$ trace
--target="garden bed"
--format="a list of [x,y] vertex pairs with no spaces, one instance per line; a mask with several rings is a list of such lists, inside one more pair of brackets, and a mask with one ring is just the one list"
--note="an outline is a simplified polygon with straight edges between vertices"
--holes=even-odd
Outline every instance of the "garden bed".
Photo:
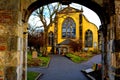
[[68,58],[73,61],[73,62],[78,63],[89,60],[90,58],[96,55],[96,54],[91,53],[93,52],[76,52],[74,53],[66,53],[64,56]]
[[69,53],[64,56],[68,58],[71,60],[76,63],[80,63],[80,62],[88,60],[85,58],[83,58],[79,56],[74,55],[74,54]]
[[29,71],[27,73],[27,80],[38,80],[40,76],[44,75],[41,73]]
[[50,57],[48,56],[49,57],[38,56],[38,58],[32,58],[32,56],[33,55],[29,54],[28,53],[27,62],[28,67],[48,67],[50,61]]

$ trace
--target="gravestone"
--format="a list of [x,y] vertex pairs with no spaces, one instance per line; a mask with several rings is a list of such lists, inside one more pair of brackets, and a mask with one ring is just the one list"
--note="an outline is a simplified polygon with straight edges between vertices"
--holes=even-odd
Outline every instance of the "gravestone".
[[38,55],[37,51],[33,51],[32,54],[32,58],[37,58],[38,56]]

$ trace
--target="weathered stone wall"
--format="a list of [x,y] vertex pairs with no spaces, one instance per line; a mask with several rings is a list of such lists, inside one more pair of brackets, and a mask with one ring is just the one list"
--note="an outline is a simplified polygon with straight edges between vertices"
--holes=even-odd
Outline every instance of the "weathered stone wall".
[[115,44],[116,52],[115,55],[116,53],[115,59],[116,57],[116,65],[115,70],[116,76],[115,74],[115,79],[118,80],[120,79],[120,0],[116,0],[115,2],[115,6],[116,20],[116,30],[115,34],[116,32],[115,38],[116,36],[116,43]]
[[0,80],[22,80],[22,64],[23,56],[22,58],[23,52],[23,36],[22,32],[23,34],[22,21],[22,16],[20,10],[20,0],[0,0],[0,6],[1,4],[0,11],[0,17],[1,15],[0,20],[0,77],[1,75]]
[[106,58],[106,62],[105,66],[106,68],[105,70],[107,74],[106,77],[107,78],[110,80],[119,80],[120,78],[120,1],[118,0],[116,0],[115,3],[115,12],[116,14],[111,15],[110,18],[110,22],[107,26],[107,53],[106,57],[103,58]]
[[[22,14],[22,20],[24,20],[26,16],[30,16],[26,14],[26,12],[28,8],[33,2],[38,1],[36,0],[21,0],[20,6],[20,10]],[[27,22],[26,20],[25,22]]]
[[[107,54],[106,59],[107,57],[106,62],[108,62],[104,65],[106,65],[107,75],[109,80],[115,80],[115,74],[114,76],[115,72],[115,69],[114,71],[113,66],[115,66],[115,64],[114,64],[116,61],[114,57],[115,55],[115,49],[114,45],[115,37],[115,15],[112,15],[110,18],[110,24],[108,24],[107,33]],[[113,61],[114,59],[114,63]]]
[[1,5],[0,10],[18,10],[20,5],[20,0],[0,0],[0,7]]
[[116,38],[117,40],[120,39],[120,31],[119,33],[120,29],[120,1],[115,1],[115,7],[116,19],[116,31],[117,35],[116,33]]
[[[22,34],[27,31],[27,20],[24,24],[22,20],[23,19],[26,17],[24,16],[30,16],[24,13],[26,12],[28,7],[34,2],[37,0],[0,0],[0,80],[23,80],[28,79],[25,78],[26,74],[25,75],[26,69],[26,62],[27,40],[27,34]],[[106,50],[106,46],[105,46],[107,43],[107,54],[106,52],[103,56],[103,63],[106,64],[107,62],[107,66],[104,66],[105,71],[110,74],[104,76],[108,77],[109,75],[109,80],[119,80],[120,72],[120,50],[119,52],[120,44],[120,5],[120,0],[115,0],[115,7],[116,15],[113,15],[108,18],[110,18],[110,22],[108,26],[108,32],[107,39],[107,41],[105,36],[104,38],[103,45],[105,50],[102,51],[104,51]],[[114,0],[91,0],[94,1],[105,9],[108,14],[110,15],[114,13],[114,9],[113,4],[114,6]],[[115,45],[115,51],[112,51],[112,47],[114,49],[113,43],[115,40],[117,45]],[[107,7],[106,5],[107,3]],[[114,33],[116,34],[113,34]]]
[[103,6],[103,2],[105,1],[102,0],[92,0],[94,1],[101,6]]

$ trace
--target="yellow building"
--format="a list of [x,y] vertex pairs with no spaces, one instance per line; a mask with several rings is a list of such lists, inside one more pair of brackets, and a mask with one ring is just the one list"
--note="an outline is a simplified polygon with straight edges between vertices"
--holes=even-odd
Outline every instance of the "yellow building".
[[77,42],[81,41],[82,43],[81,45],[83,50],[89,50],[94,51],[92,50],[98,49],[98,30],[97,26],[87,20],[87,18],[82,14],[83,12],[83,10],[78,10],[69,6],[65,8],[64,9],[57,13],[55,20],[56,22],[52,24],[50,28],[49,29],[48,34],[49,32],[48,41],[48,52],[56,50],[59,54],[67,52],[71,51],[70,50],[69,43],[73,41],[73,42]]

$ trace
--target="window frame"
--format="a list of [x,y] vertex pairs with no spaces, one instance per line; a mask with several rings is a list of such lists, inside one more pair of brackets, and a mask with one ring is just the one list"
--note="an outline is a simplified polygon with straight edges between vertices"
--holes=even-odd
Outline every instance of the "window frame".
[[[92,47],[93,47],[93,34],[92,30],[88,29],[87,31],[86,29],[85,36],[85,47],[89,47],[87,48]],[[87,38],[87,39],[86,40],[86,38]],[[91,40],[90,41],[90,39],[91,39]],[[87,41],[87,42],[86,43],[86,41]],[[89,44],[88,45],[88,43],[89,43]]]
[[[74,20],[72,19],[74,18],[68,17],[66,18],[65,18],[62,24],[62,30],[61,28],[62,38],[72,38],[72,39],[76,38],[76,24]],[[69,30],[68,31],[68,29],[69,29]],[[63,32],[63,30],[64,30],[64,31]],[[64,34],[64,35],[63,36],[63,34]]]

